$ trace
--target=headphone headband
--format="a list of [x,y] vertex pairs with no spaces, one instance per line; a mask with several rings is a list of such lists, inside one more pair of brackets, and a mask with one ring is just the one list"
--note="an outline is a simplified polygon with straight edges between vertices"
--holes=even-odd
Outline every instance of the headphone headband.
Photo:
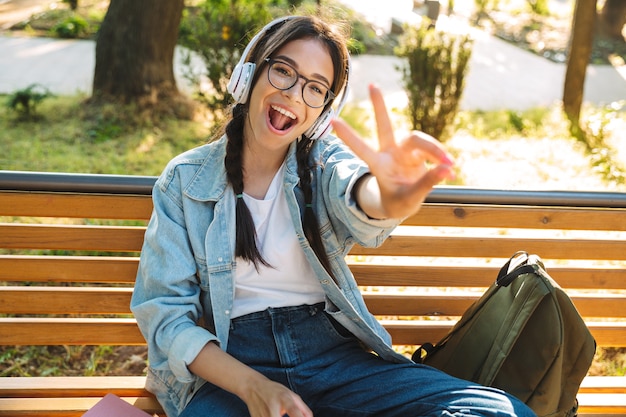
[[[245,62],[252,49],[263,35],[274,26],[288,21],[299,16],[289,16],[276,19],[270,22],[255,35],[247,45],[234,69],[226,89],[233,97],[237,103],[245,104],[249,96],[256,67],[254,62]],[[308,130],[304,134],[311,139],[317,139],[325,136],[331,131],[331,121],[335,118],[335,113],[339,114],[346,102],[349,90],[348,83],[351,67],[349,54],[348,57],[346,82],[342,92],[336,112],[331,107],[323,112]]]

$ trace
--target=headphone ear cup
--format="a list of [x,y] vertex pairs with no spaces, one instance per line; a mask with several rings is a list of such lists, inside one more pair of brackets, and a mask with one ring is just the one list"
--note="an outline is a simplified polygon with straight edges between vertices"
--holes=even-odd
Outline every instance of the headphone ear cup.
[[331,123],[335,116],[335,113],[333,109],[328,109],[318,117],[318,118],[315,122],[304,134],[312,140],[320,139],[324,137],[330,133],[331,129]]
[[249,62],[236,65],[230,78],[227,87],[228,92],[232,95],[236,102],[243,104],[247,101],[256,64]]

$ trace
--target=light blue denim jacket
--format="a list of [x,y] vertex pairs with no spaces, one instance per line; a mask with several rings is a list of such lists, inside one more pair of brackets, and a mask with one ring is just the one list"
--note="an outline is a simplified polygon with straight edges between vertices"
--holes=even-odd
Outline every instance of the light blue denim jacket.
[[[226,178],[224,163],[226,137],[179,155],[170,162],[155,184],[153,191],[154,210],[146,232],[131,308],[148,345],[149,367],[147,388],[156,395],[169,417],[177,417],[204,381],[189,372],[187,368],[207,342],[214,341],[226,351],[234,293],[235,245],[235,196]],[[316,140],[311,154],[317,163],[313,176],[314,209],[319,221],[322,236],[338,286],[322,267],[304,235],[301,220],[304,199],[300,189],[294,142],[288,151],[283,187],[299,241],[326,294],[326,311],[381,357],[396,362],[407,362],[407,358],[393,351],[389,334],[367,310],[354,278],[344,259],[354,242],[367,246],[379,246],[397,224],[398,220],[372,220],[357,207],[352,195],[353,184],[369,170],[341,141],[333,137]]]

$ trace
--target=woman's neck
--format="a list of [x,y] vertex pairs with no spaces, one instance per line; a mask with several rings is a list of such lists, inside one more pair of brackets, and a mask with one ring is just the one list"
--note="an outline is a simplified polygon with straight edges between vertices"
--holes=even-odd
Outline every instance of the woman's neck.
[[244,151],[242,157],[242,165],[244,185],[244,192],[254,198],[263,200],[274,177],[280,168],[286,156],[286,152],[281,152],[264,150],[260,152],[253,150],[244,145]]

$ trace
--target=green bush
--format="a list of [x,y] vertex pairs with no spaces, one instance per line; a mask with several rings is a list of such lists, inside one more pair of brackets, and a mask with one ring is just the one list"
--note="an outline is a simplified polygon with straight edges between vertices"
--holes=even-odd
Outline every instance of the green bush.
[[52,93],[43,85],[36,83],[34,83],[23,89],[18,90],[9,95],[7,103],[8,108],[17,113],[19,120],[32,120],[37,118],[36,106],[45,99],[52,96]]
[[403,77],[404,87],[409,97],[408,114],[413,129],[423,131],[443,141],[447,133],[445,128],[451,125],[457,112],[464,86],[464,79],[471,54],[473,41],[466,35],[455,35],[429,28],[430,21],[425,19],[421,26],[405,26],[405,30],[400,40],[400,44],[396,49],[396,55],[406,59],[406,64],[400,67]]
[[89,25],[87,21],[83,18],[77,15],[69,17],[53,26],[51,30],[56,36],[63,38],[78,38],[82,34],[86,33]]

